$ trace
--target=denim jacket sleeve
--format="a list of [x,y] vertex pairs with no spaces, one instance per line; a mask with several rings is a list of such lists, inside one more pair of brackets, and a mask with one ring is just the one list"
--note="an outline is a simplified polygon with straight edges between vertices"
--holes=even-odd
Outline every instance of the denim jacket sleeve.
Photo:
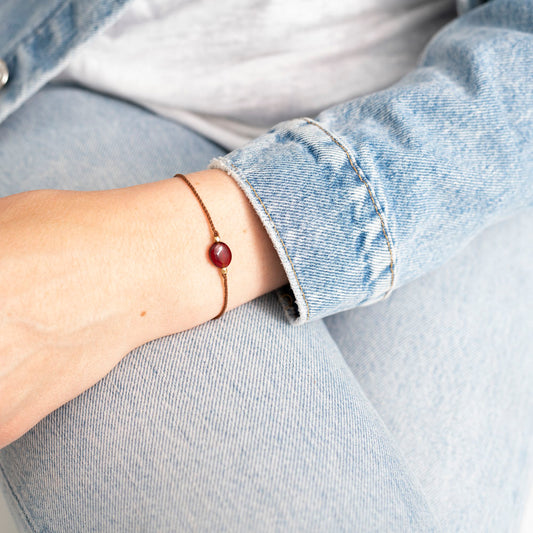
[[383,299],[394,289],[441,265],[486,227],[532,204],[533,134],[533,0],[493,0],[466,13],[442,29],[428,44],[416,69],[388,89],[326,109],[314,118],[302,118],[282,122],[245,146],[211,162],[210,167],[223,169],[239,183],[263,222],[287,273],[289,284],[276,292],[291,324],[299,324]]
[[118,18],[129,0],[0,0],[0,58],[6,64],[9,74],[9,83],[0,89],[0,123],[19,107],[51,78],[60,71],[74,51],[91,37],[110,25]]

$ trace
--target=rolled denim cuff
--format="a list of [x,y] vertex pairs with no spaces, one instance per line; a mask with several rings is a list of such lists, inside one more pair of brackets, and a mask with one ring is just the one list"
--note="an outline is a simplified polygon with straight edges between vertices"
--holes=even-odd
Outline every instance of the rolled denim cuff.
[[276,291],[289,322],[297,325],[361,305],[372,303],[388,295],[394,283],[394,249],[387,223],[386,209],[378,195],[357,164],[357,159],[344,142],[312,119],[304,118],[282,122],[265,134],[242,147],[212,161],[208,167],[222,169],[233,178],[243,190],[263,223],[277,251],[290,283]]

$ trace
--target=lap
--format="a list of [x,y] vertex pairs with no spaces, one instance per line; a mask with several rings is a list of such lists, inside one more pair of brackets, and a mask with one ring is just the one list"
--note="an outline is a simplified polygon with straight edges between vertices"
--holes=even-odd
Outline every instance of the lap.
[[[482,513],[481,495],[505,494],[498,511],[505,521],[518,506],[509,501],[511,487],[516,487],[525,453],[516,458],[530,434],[524,427],[528,397],[521,379],[532,368],[515,354],[525,348],[523,307],[503,287],[489,306],[484,299],[491,284],[503,282],[475,268],[481,251],[485,263],[496,240],[479,239],[481,250],[464,254],[442,269],[394,293],[387,302],[343,313],[297,327],[289,327],[273,294],[266,295],[192,330],[153,341],[135,349],[101,382],[42,421],[24,437],[0,452],[0,464],[10,488],[8,492],[22,523],[35,529],[76,530],[81,521],[96,530],[255,529],[346,529],[400,531],[432,530],[433,520],[428,501],[442,521],[462,529]],[[0,196],[37,188],[101,189],[127,186],[204,168],[222,149],[188,129],[129,104],[80,89],[47,86],[0,126]],[[513,479],[502,489],[487,490],[489,479],[502,480],[506,470]],[[512,445],[504,450],[501,440],[506,432],[512,432]],[[506,462],[496,469],[503,452]],[[477,500],[469,491],[480,490]],[[483,447],[483,437],[493,444]]]
[[287,325],[275,296],[271,293],[227,313],[218,322],[210,322],[182,333],[158,339],[133,350],[102,382],[42,420],[35,428],[0,453],[0,464],[23,510],[24,519],[37,531],[46,526],[55,531],[73,531],[81,519],[86,530],[148,531],[203,531],[342,530],[431,531],[432,517],[421,492],[379,417],[361,390],[320,320],[300,328]]
[[[431,530],[432,514],[389,434],[358,385],[321,320],[294,328],[286,322],[273,292],[228,313],[216,322],[209,322],[191,330],[152,341],[132,351],[109,375],[83,394],[52,413],[20,439],[0,452],[0,462],[10,500],[24,528],[73,531],[82,520],[85,529],[136,531],[278,529],[350,529],[359,522],[362,528]],[[37,188],[99,189],[129,185],[202,168],[222,150],[193,132],[129,104],[83,90],[64,87],[46,87],[0,127],[0,158],[9,162],[0,175],[1,194]]]
[[531,386],[533,379],[533,319],[531,313],[533,298],[533,281],[531,274],[533,214],[530,210],[487,229],[454,258],[437,270],[396,291],[387,301],[327,317],[325,323],[355,377],[391,432],[414,474],[420,481],[429,502],[447,531],[517,531],[529,489],[528,476],[532,469],[533,401]]
[[28,190],[47,188],[81,190],[97,190],[124,187],[167,178],[178,172],[186,173],[205,169],[211,158],[224,154],[223,149],[190,129],[158,116],[135,105],[78,87],[59,85],[47,85],[0,125],[0,197]]

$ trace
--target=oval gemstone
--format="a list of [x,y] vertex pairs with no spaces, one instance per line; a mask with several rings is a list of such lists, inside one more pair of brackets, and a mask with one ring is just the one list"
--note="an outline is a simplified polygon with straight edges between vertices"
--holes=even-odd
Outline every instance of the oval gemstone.
[[230,264],[232,256],[230,249],[225,243],[221,242],[216,242],[209,248],[209,254],[210,258],[214,265],[220,268],[226,267]]

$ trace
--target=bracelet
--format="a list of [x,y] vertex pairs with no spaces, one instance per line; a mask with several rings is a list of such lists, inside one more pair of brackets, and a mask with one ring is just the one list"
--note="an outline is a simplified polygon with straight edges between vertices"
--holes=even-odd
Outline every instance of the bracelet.
[[209,249],[209,256],[212,262],[216,267],[220,268],[220,272],[222,276],[224,293],[224,300],[222,308],[218,315],[213,318],[213,320],[219,318],[226,310],[228,298],[227,273],[227,266],[230,264],[232,256],[231,251],[227,244],[226,244],[220,240],[220,236],[215,228],[210,215],[205,205],[194,187],[186,177],[182,174],[176,174],[172,177],[183,179],[198,200],[208,220],[213,234],[214,242]]

